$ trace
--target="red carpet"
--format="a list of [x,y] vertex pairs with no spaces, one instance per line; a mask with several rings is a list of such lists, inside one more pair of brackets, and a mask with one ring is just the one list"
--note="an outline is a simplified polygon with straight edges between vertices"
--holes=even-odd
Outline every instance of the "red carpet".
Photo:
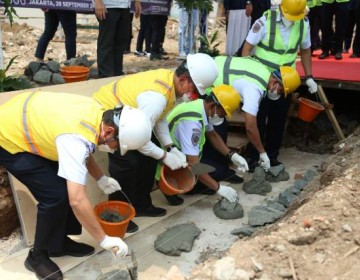
[[[312,69],[313,75],[315,79],[320,79],[341,81],[356,82],[360,82],[360,58],[348,58],[352,54],[352,50],[347,54],[343,54],[343,60],[335,60],[335,56],[329,56],[331,57],[322,60],[318,59],[318,55],[322,52],[319,50],[314,52],[314,56],[312,58]],[[305,77],[302,65],[300,59],[296,65],[298,71],[301,77]]]

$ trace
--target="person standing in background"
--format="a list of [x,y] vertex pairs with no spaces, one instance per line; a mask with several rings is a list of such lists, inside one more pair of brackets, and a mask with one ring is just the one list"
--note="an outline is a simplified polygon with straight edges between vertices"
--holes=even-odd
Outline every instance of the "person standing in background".
[[44,31],[39,40],[36,48],[35,55],[37,61],[44,61],[45,53],[49,43],[53,38],[58,28],[59,22],[60,22],[65,34],[65,43],[66,55],[67,59],[70,59],[76,57],[76,44],[77,30],[76,11],[66,10],[57,10],[43,9],[44,13],[45,21],[45,26]]
[[228,17],[228,21],[226,39],[226,55],[231,56],[237,55],[242,46],[250,28],[251,18],[253,8],[251,0],[224,0],[224,8],[226,11]]
[[353,44],[353,52],[350,56],[350,58],[360,58],[360,0],[357,0],[357,2],[355,6],[356,11],[355,15],[356,15],[355,21],[356,19],[355,25],[356,23],[356,29],[355,36]]
[[[99,78],[109,77],[123,75],[123,55],[129,41],[130,9],[130,0],[94,0],[95,14],[99,23],[99,33],[97,43],[97,52],[98,74]],[[136,18],[141,14],[141,5],[140,0],[136,0],[135,3],[135,12],[134,14]]]

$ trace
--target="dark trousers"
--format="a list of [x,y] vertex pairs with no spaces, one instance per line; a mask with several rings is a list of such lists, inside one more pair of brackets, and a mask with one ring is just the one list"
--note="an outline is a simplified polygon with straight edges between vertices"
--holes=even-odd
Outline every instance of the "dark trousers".
[[270,5],[270,0],[253,0],[252,2],[253,10],[251,16],[251,26],[253,25],[255,21],[261,17],[266,10],[270,9],[271,3]]
[[311,46],[311,50],[313,51],[320,47],[321,43],[319,35],[321,20],[320,21],[321,15],[321,8],[320,6],[316,6],[311,8],[308,16],[310,27]]
[[340,53],[342,52],[344,36],[345,35],[346,19],[348,15],[349,9],[348,11],[349,3],[345,2],[340,3],[336,2],[330,3],[323,3],[322,9],[322,24],[321,28],[322,32],[322,48],[323,52],[329,52],[331,48],[332,40],[333,28],[332,30],[333,17],[335,14],[335,30],[334,37],[335,45],[334,47],[335,53]]
[[[265,144],[265,149],[271,161],[276,161],[279,154],[279,152],[282,142],[287,114],[291,100],[291,93],[285,99],[283,95],[277,100],[273,101],[266,97],[261,101],[259,109],[257,116],[257,124],[259,131],[262,143]],[[247,147],[247,152],[250,158],[251,163],[257,162],[259,159],[259,153],[250,142]]]
[[58,10],[50,10],[44,13],[45,19],[45,29],[38,42],[37,49],[36,47],[35,57],[40,59],[44,59],[44,56],[49,43],[53,38],[57,30],[59,23],[60,22],[65,34],[65,46],[67,58],[68,59],[76,57],[76,38],[77,34],[76,17],[76,11]]
[[160,15],[161,19],[160,17],[160,27],[161,25],[160,32],[160,48],[164,47],[163,46],[164,40],[165,40],[166,30],[166,25],[168,20],[168,16],[166,15]]
[[[203,9],[200,13],[199,20],[199,34],[203,36],[207,37],[207,17],[208,13],[204,10]],[[200,42],[200,49],[204,49],[206,47],[204,43],[201,40]]]
[[353,45],[353,53],[355,53],[360,55],[360,0],[357,0],[356,7],[355,5],[356,14],[355,12],[356,18],[355,17],[356,22],[356,30]]
[[349,9],[348,16],[346,21],[344,39],[344,48],[345,50],[349,50],[351,47],[356,19],[356,11],[355,7],[356,3],[356,0],[351,0],[349,4]]
[[151,36],[152,40],[151,41],[151,45],[152,49],[151,52],[155,54],[161,54],[161,49],[160,51],[162,37],[164,30],[164,25],[163,27],[164,21],[163,16],[159,15],[148,15],[150,16]]
[[142,51],[143,49],[143,43],[145,39],[145,51],[149,53],[151,52],[151,35],[150,16],[148,15],[140,15],[140,28],[137,39],[136,50],[138,51]]
[[99,78],[123,75],[123,55],[128,43],[129,37],[130,13],[130,9],[110,8],[107,11],[105,20],[99,20],[99,31],[97,45],[97,52],[98,74]]
[[[118,181],[123,191],[129,199],[137,212],[142,212],[152,206],[152,202],[150,194],[154,185],[156,168],[158,161],[155,159],[144,155],[137,151],[129,151],[122,157],[118,152],[113,154],[109,154],[109,172],[111,176]],[[109,195],[109,200],[119,200],[128,202],[125,196],[119,191]]]
[[52,161],[26,152],[14,154],[9,153],[0,146],[0,164],[7,168],[9,172],[27,187],[37,201],[37,218],[35,235],[34,247],[40,250],[47,250],[56,253],[61,252],[67,235],[81,234],[81,226],[75,217],[73,212],[69,204],[66,180],[57,176],[58,168],[58,162]]

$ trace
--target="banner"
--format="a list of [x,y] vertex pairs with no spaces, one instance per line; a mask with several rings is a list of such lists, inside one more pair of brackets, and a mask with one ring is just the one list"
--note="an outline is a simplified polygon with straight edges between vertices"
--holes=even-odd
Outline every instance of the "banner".
[[[37,8],[48,9],[69,10],[73,10],[82,13],[94,13],[94,6],[92,0],[11,0],[11,6],[15,7],[28,8]],[[0,0],[0,6],[4,6],[4,1]]]

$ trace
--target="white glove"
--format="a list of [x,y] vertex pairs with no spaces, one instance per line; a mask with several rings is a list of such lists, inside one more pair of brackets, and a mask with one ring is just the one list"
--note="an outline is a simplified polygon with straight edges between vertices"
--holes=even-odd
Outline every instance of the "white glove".
[[236,191],[231,187],[226,186],[224,185],[220,185],[218,190],[217,193],[228,200],[229,202],[233,203],[238,201],[238,195]]
[[236,153],[234,153],[231,157],[231,161],[237,166],[237,170],[241,172],[245,172],[249,170],[248,165],[245,159],[238,154]]
[[263,168],[265,171],[269,171],[267,170],[271,167],[270,162],[270,160],[266,152],[262,153],[260,153],[260,158],[259,163]]
[[316,93],[318,88],[318,86],[316,82],[315,82],[313,78],[307,78],[306,80],[306,84],[308,87],[308,91],[312,94]]
[[165,165],[166,165],[172,170],[180,169],[182,167],[182,163],[179,157],[172,153],[166,153],[165,158],[162,160]]
[[104,249],[107,250],[111,250],[115,255],[119,257],[123,257],[127,255],[128,251],[128,247],[127,245],[121,238],[117,237],[111,237],[106,235],[99,245]]
[[173,147],[170,151],[171,154],[173,154],[179,158],[182,164],[183,169],[184,168],[187,167],[188,163],[187,162],[186,155],[177,149],[177,147]]
[[118,182],[114,179],[110,177],[103,175],[97,182],[97,183],[100,189],[106,194],[110,194],[121,190],[121,188]]

